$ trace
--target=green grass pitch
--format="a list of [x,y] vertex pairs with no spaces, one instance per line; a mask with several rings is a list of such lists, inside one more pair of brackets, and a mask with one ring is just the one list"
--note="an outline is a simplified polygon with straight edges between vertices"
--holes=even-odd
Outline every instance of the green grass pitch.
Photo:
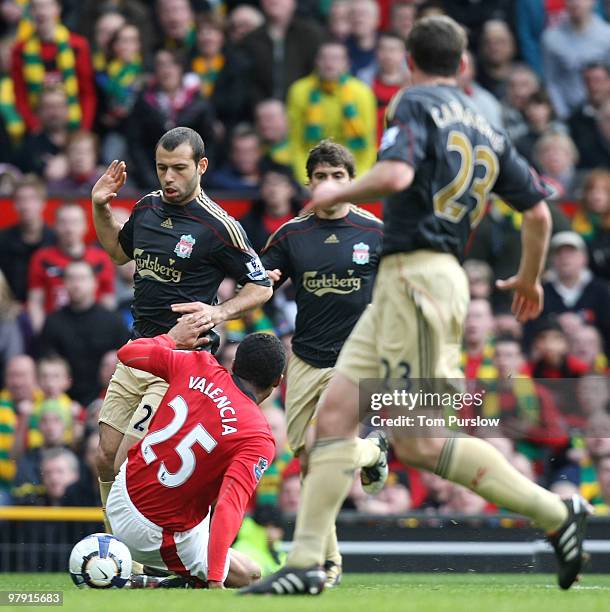
[[[585,575],[581,584],[566,592],[559,590],[555,585],[555,577],[550,575],[432,574],[355,574],[345,575],[343,586],[315,597],[239,597],[232,591],[214,592],[203,590],[114,590],[108,591],[80,590],[73,586],[67,574],[5,574],[0,576],[0,590],[62,590],[64,594],[64,607],[42,608],[86,612],[90,611],[111,612],[169,612],[175,610],[191,612],[306,612],[390,612],[394,611],[441,612],[541,612],[546,610],[584,612],[606,611],[610,609],[610,575]],[[19,609],[36,609],[19,605]]]

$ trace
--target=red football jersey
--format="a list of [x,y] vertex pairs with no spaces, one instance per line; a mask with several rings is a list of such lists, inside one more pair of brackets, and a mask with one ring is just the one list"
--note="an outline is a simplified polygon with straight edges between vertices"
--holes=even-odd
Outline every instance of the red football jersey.
[[170,386],[149,426],[149,433],[129,451],[126,472],[126,482],[129,495],[136,508],[153,523],[169,531],[178,532],[193,528],[203,520],[218,497],[224,480],[239,483],[242,493],[249,499],[264,471],[273,460],[275,453],[275,442],[266,420],[254,398],[239,388],[236,379],[206,351],[177,351],[167,347],[175,345],[168,335],[148,339],[139,339],[124,346],[119,352],[119,357],[126,365],[150,372],[168,381]]
[[48,314],[68,304],[68,297],[64,282],[64,271],[68,264],[74,261],[86,261],[94,270],[98,285],[97,290],[97,299],[109,294],[114,294],[114,282],[115,268],[108,254],[101,248],[94,246],[87,246],[82,258],[73,258],[64,252],[56,246],[49,246],[40,249],[33,254],[30,264],[29,271],[28,289],[43,289],[45,296],[45,312]]

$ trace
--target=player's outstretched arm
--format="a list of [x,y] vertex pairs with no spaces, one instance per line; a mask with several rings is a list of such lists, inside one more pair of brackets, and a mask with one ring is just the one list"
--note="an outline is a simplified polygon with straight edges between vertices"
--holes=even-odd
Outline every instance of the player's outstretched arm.
[[405,162],[397,160],[386,160],[377,162],[366,174],[349,183],[341,185],[328,181],[322,183],[313,191],[311,201],[304,207],[304,211],[316,208],[326,208],[346,202],[355,203],[371,201],[407,189],[410,185],[414,176],[414,169]]
[[536,318],[542,312],[544,301],[544,295],[540,279],[545,264],[552,224],[550,213],[546,202],[542,201],[532,208],[524,212],[521,231],[522,245],[522,252],[518,274],[506,280],[498,280],[496,284],[499,289],[515,291],[512,305],[512,312],[521,323]]
[[215,587],[222,585],[226,558],[230,547],[239,532],[253,489],[245,478],[241,482],[229,475],[225,475],[214,511],[210,528],[210,534],[208,546],[208,582],[213,582]]
[[110,205],[111,201],[117,197],[119,191],[125,183],[127,178],[125,162],[114,160],[93,187],[91,195],[92,202],[93,220],[99,242],[116,264],[124,264],[130,260],[123,250],[118,240],[119,232],[122,226],[114,217]]
[[179,321],[189,316],[191,320],[197,320],[204,324],[204,331],[208,331],[217,325],[225,321],[238,318],[248,311],[263,304],[271,297],[273,292],[273,288],[247,282],[234,297],[221,304],[214,306],[198,302],[171,304],[172,310],[183,315]]
[[233,298],[228,300],[219,306],[221,309],[224,320],[236,319],[252,309],[262,305],[272,297],[273,293],[273,288],[253,283],[246,283]]

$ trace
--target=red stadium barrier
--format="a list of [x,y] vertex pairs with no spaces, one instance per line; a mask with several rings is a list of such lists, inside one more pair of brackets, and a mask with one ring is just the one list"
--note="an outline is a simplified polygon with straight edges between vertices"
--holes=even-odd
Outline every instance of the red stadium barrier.
[[[51,198],[47,202],[44,212],[45,221],[51,226],[54,221],[54,216],[55,210],[62,202],[69,201],[75,201],[82,205],[87,214],[89,225],[89,230],[86,238],[87,242],[93,242],[96,238],[91,216],[91,204],[89,198]],[[247,199],[233,198],[226,198],[221,196],[215,199],[228,213],[238,219],[244,216],[250,209],[252,201]],[[14,224],[17,220],[17,214],[14,208],[12,199],[0,199],[0,229]],[[130,211],[137,199],[116,199],[113,203],[113,207],[121,207]],[[365,204],[361,206],[381,218],[382,216],[382,208],[381,203],[375,203],[371,204]]]
[[[86,242],[94,242],[96,238],[91,216],[91,204],[89,198],[51,198],[47,202],[44,212],[45,221],[51,226],[54,221],[54,210],[64,201],[75,201],[82,205],[86,212],[89,224],[89,229],[86,238]],[[213,198],[232,216],[239,219],[249,211],[252,204],[252,200],[236,197],[225,197],[220,194]],[[17,221],[17,215],[11,199],[5,198],[0,198],[0,229],[12,225]],[[557,206],[571,219],[578,208],[578,202],[564,201]],[[381,202],[360,205],[365,209],[383,219]],[[113,206],[120,207],[130,211],[137,199],[118,199],[114,201]]]

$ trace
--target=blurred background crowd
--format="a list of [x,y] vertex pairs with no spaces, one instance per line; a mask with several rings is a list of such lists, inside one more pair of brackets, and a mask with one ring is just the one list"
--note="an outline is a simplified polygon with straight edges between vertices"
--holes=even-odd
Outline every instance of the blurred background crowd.
[[[520,255],[520,215],[494,197],[471,243],[466,264],[473,298],[465,326],[463,366],[467,379],[495,381],[483,414],[502,415],[512,428],[490,439],[524,474],[563,494],[578,490],[604,513],[610,503],[610,424],[607,356],[610,342],[610,3],[599,0],[226,0],[0,0],[0,194],[4,207],[15,207],[17,222],[0,230],[0,504],[99,505],[93,452],[97,443],[97,411],[116,362],[116,351],[130,336],[133,264],[117,267],[93,241],[82,201],[112,159],[126,159],[129,179],[122,196],[133,201],[157,186],[153,149],[163,132],[180,124],[197,130],[205,140],[210,166],[202,186],[222,203],[224,193],[252,202],[241,222],[258,252],[270,234],[296,213],[306,194],[304,161],[311,146],[328,136],[351,148],[360,174],[374,163],[386,106],[399,89],[411,85],[404,43],[415,20],[428,14],[448,14],[466,26],[470,40],[468,63],[459,85],[493,125],[506,130],[519,150],[554,189],[552,208],[554,231],[544,284],[545,308],[540,320],[522,327],[510,313],[510,299],[495,290],[494,281],[515,273]],[[496,512],[475,494],[432,475],[394,464],[388,484],[378,498],[368,498],[356,483],[345,506],[361,512],[389,514],[421,509],[431,514]],[[300,478],[286,445],[282,389],[263,406],[277,439],[277,457],[261,483],[252,525],[278,525],[278,511],[294,512],[299,504]],[[296,310],[290,286],[282,288],[267,306],[225,326],[219,360],[229,368],[239,340],[252,330],[277,333],[289,348]],[[568,403],[544,390],[538,379],[570,380]],[[50,196],[60,200],[51,217],[44,211]],[[226,280],[219,299],[228,299],[236,287]]]

